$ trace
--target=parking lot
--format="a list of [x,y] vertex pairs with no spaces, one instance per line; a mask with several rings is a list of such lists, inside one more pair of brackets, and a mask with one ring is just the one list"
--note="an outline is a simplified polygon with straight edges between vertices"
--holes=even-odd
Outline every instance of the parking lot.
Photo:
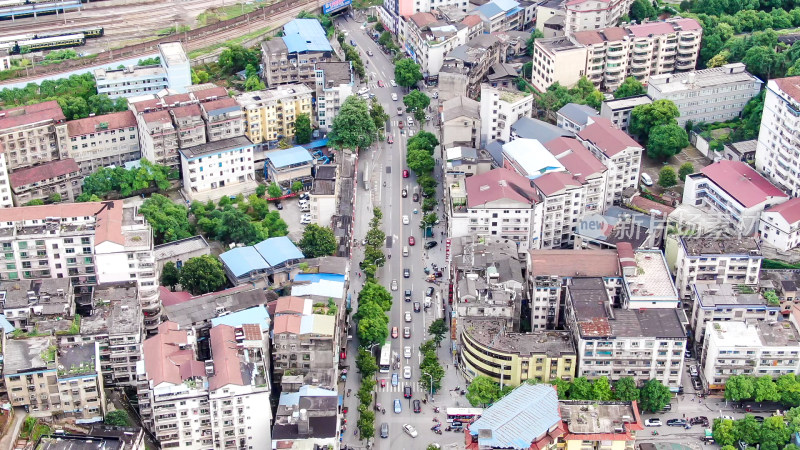
[[[647,186],[648,190],[657,194],[661,194],[666,190],[658,185],[658,176],[661,169],[667,165],[672,166],[676,173],[679,171],[680,166],[686,162],[692,162],[695,172],[700,170],[712,162],[705,157],[694,147],[690,145],[679,153],[664,162],[647,157],[646,152],[642,159],[641,173],[647,173],[651,178],[653,182],[653,186]],[[683,192],[683,184],[680,180],[678,184],[669,189],[680,194]]]
[[[297,198],[293,197],[284,200],[280,202],[283,208],[284,209],[278,211],[281,217],[287,224],[289,232],[288,236],[292,241],[297,242],[300,240],[305,229],[305,225],[300,224],[301,215],[303,214],[300,209]],[[270,211],[274,211],[277,210],[275,203],[270,203]]]

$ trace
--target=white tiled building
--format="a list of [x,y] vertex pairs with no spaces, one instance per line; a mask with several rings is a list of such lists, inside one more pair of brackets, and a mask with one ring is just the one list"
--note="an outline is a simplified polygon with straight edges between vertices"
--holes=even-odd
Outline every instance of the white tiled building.
[[[5,154],[0,148],[0,208],[7,208],[13,206],[13,202]],[[0,147],[3,145],[0,142]]]
[[328,62],[315,64],[316,94],[317,103],[316,106],[316,121],[322,131],[329,131],[334,119],[346,98],[354,93],[354,80],[352,70],[351,62]]
[[176,92],[182,93],[186,92],[186,87],[191,85],[191,72],[189,60],[180,42],[171,42],[158,44],[160,63],[156,65],[142,67],[138,66],[130,66],[119,69],[95,69],[94,74],[97,85],[98,94],[107,94],[110,98],[129,97],[151,93],[156,93],[165,89],[170,89]]
[[224,139],[180,150],[183,185],[184,191],[189,198],[195,198],[200,194],[209,194],[216,197],[226,195],[226,191],[221,190],[215,195],[212,191],[226,187],[241,185],[241,189],[255,188],[254,145],[245,135],[236,137]]
[[688,300],[691,294],[691,286],[698,282],[709,282],[738,284],[752,286],[758,285],[762,256],[758,242],[752,237],[729,238],[719,237],[679,237],[675,283],[682,298]]
[[135,117],[132,111],[126,111],[91,117],[67,122],[67,127],[69,138],[69,144],[67,154],[80,166],[82,176],[89,175],[101,167],[106,167],[112,165],[121,166],[128,162],[140,159],[139,134]]
[[532,117],[534,102],[534,95],[491,87],[485,84],[481,86],[480,114],[481,118],[481,141],[483,145],[496,140],[506,142],[510,141],[511,126],[522,117]]
[[623,271],[624,287],[622,304],[629,309],[643,309],[664,308],[675,309],[680,307],[679,297],[663,253],[659,250],[633,250],[631,244],[627,242],[619,242],[617,246],[621,266]]
[[767,87],[755,158],[756,169],[781,189],[794,197],[800,197],[800,128],[800,76],[768,80]]
[[599,29],[616,26],[622,17],[628,14],[633,0],[570,0],[565,3],[566,10],[565,27],[566,34],[571,34],[579,31]]
[[787,251],[800,245],[800,198],[793,198],[785,202],[771,207],[762,212],[759,227],[759,235],[764,242],[782,251]]
[[600,116],[610,121],[616,127],[627,133],[630,122],[630,117],[631,111],[637,106],[652,103],[652,99],[643,94],[638,96],[608,100],[604,101],[601,106]]

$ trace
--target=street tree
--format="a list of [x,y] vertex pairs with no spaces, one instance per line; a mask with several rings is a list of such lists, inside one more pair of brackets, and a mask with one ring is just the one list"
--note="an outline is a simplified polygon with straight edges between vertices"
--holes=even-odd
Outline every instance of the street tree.
[[160,283],[162,286],[169,287],[171,291],[175,291],[175,287],[179,282],[180,273],[175,263],[171,261],[169,261],[164,264],[160,278]]
[[674,123],[659,125],[651,129],[647,146],[647,153],[651,158],[663,161],[675,155],[690,144],[686,130]]
[[755,393],[755,384],[753,378],[745,375],[734,375],[729,377],[725,384],[725,399],[731,401],[739,401],[753,398]]
[[305,229],[302,237],[298,244],[299,247],[302,251],[305,258],[316,258],[324,256],[330,256],[336,253],[337,241],[333,231],[329,228],[320,226],[316,224],[309,224]]
[[630,124],[629,129],[631,134],[638,136],[640,142],[646,142],[651,130],[655,127],[660,125],[677,124],[677,118],[680,114],[675,104],[669,100],[657,100],[651,103],[636,106],[631,112]]
[[738,442],[738,434],[733,420],[716,418],[714,421],[712,431],[712,435],[717,444],[721,445],[723,449],[727,446],[732,446]]
[[437,319],[430,323],[428,330],[429,334],[433,335],[433,339],[436,343],[438,347],[448,331],[448,329],[444,319]]
[[388,336],[387,321],[373,315],[374,316],[364,317],[359,320],[357,332],[360,341],[362,345],[370,345],[384,342]]
[[356,357],[356,365],[363,379],[364,378],[368,378],[377,373],[379,368],[377,364],[374,356],[367,350],[363,348],[359,348],[358,353]]
[[692,163],[690,162],[684,162],[680,167],[678,173],[681,181],[685,181],[686,177],[690,174],[694,173],[694,167]]
[[370,109],[370,116],[375,124],[377,130],[382,130],[386,128],[386,123],[389,119],[389,115],[385,113],[383,106],[374,98],[373,98],[371,102]]
[[663,166],[659,173],[658,180],[658,184],[665,189],[677,185],[677,175],[674,169],[670,166]]
[[622,377],[614,383],[614,399],[622,401],[634,401],[639,399],[640,394],[635,381],[632,377]]
[[395,64],[395,80],[397,84],[403,87],[410,88],[416,85],[423,77],[420,66],[410,58],[403,58]]
[[759,439],[760,449],[765,450],[777,450],[782,449],[786,450],[784,447],[789,441],[792,431],[788,427],[782,416],[778,415],[773,415],[765,419],[761,427]]
[[430,104],[430,98],[424,93],[418,90],[412,90],[411,92],[403,97],[403,102],[407,108],[408,111],[411,112],[418,121],[424,120],[425,116],[425,110]]
[[387,31],[383,31],[378,39],[378,43],[383,46],[388,47],[393,43],[393,39],[391,33]]
[[497,401],[500,396],[500,386],[490,377],[484,375],[480,375],[475,377],[467,387],[466,397],[472,406],[479,407],[485,407]]
[[[634,77],[627,77],[623,82],[617,90],[613,94],[615,99],[619,99],[641,95],[646,93],[644,86]],[[636,0],[637,2],[643,0]]]
[[329,144],[336,149],[348,149],[355,150],[369,147],[375,141],[377,128],[374,121],[370,115],[369,108],[365,100],[355,95],[351,95],[345,100],[340,109],[339,113],[335,116],[330,133],[328,134]]
[[610,401],[613,397],[611,386],[607,377],[602,375],[601,377],[593,381],[592,386],[592,399],[599,401]]
[[[796,407],[796,406],[800,405],[800,380],[798,380],[794,374],[784,374],[779,377],[776,382],[776,385],[781,398],[780,401],[785,405]],[[798,429],[800,429],[800,418],[799,416],[798,425]],[[800,413],[800,409],[798,409],[797,413]]]
[[434,169],[436,163],[434,157],[424,150],[418,149],[410,149],[407,153],[406,159],[408,168],[415,172],[416,175],[431,173]]
[[305,144],[311,142],[312,135],[312,131],[311,122],[309,115],[305,113],[301,113],[296,116],[295,125],[295,140],[298,145]]
[[734,425],[738,439],[750,445],[754,446],[759,443],[761,431],[761,424],[755,420],[754,416],[750,414],[746,414],[744,418],[734,421]]
[[[267,191],[269,198],[277,198],[282,196],[283,194],[283,190],[275,181],[268,186]],[[227,197],[222,197],[225,198]]]
[[571,400],[588,400],[592,399],[592,383],[585,377],[578,377],[574,379],[569,390],[569,395]]
[[222,265],[216,257],[209,255],[203,255],[197,257],[189,258],[184,264],[180,272],[180,283],[183,289],[189,292],[194,296],[217,291],[224,287],[227,281]]
[[374,412],[369,410],[360,411],[360,415],[357,424],[361,440],[368,440],[373,438],[375,433],[374,418]]
[[660,380],[652,379],[646,382],[640,391],[640,405],[643,410],[653,413],[661,410],[670,402],[671,394],[668,388],[662,384]]
[[413,137],[408,140],[407,144],[407,148],[424,149],[433,155],[435,147],[439,145],[439,141],[434,134],[423,130],[414,135]]
[[767,375],[763,375],[755,379],[755,384],[754,388],[755,392],[755,402],[772,401],[778,401],[780,398],[776,385],[771,376]]
[[371,302],[380,306],[385,311],[390,311],[392,304],[392,294],[384,287],[378,283],[368,282],[364,284],[358,296],[359,304],[363,302]]

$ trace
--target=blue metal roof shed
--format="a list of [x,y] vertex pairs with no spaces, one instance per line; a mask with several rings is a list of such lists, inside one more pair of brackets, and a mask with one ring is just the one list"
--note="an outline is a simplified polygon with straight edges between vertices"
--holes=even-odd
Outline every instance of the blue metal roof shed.
[[258,251],[253,247],[249,246],[247,247],[238,247],[230,250],[220,255],[219,257],[232,274],[238,278],[257,270],[267,270],[270,266]]
[[305,148],[309,149],[313,149],[327,147],[328,145],[328,138],[317,140],[316,140],[304,145]]
[[331,52],[332,48],[327,38],[325,31],[318,20],[314,19],[295,19],[284,25],[284,34],[283,39],[289,53],[311,52]]
[[277,266],[291,260],[300,259],[304,258],[302,252],[285,236],[267,239],[255,245],[254,248],[270,266]]
[[223,325],[228,325],[234,327],[240,327],[244,324],[257,324],[261,326],[263,332],[269,330],[270,322],[269,313],[263,305],[257,306],[240,311],[231,313],[227,315],[211,319],[212,326]]
[[266,153],[266,159],[270,161],[271,165],[276,168],[281,168],[306,163],[311,163],[313,160],[308,150],[300,146],[297,146],[287,149],[273,151]]

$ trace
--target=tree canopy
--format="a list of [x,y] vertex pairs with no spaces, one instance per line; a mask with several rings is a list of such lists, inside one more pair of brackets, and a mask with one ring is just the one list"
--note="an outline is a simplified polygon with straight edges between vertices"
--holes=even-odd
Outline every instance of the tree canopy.
[[663,166],[659,173],[658,182],[659,186],[665,188],[669,188],[676,185],[678,180],[677,175],[674,169],[670,166]]
[[186,238],[193,236],[193,229],[188,220],[188,213],[187,208],[183,205],[172,202],[169,198],[159,194],[154,194],[143,202],[139,209],[153,229],[156,243],[165,243]]
[[395,64],[395,80],[398,85],[408,88],[410,88],[417,84],[423,77],[420,67],[412,58],[403,58]]
[[377,128],[374,121],[370,115],[369,108],[366,101],[357,96],[353,95],[348,97],[342,105],[339,112],[333,120],[331,131],[328,135],[330,145],[337,149],[341,149],[345,148],[355,150],[361,148],[367,148],[375,141]]
[[491,378],[484,375],[477,375],[470,383],[467,387],[466,397],[472,406],[486,407],[494,403],[500,399],[513,389],[511,386],[505,386],[501,389],[500,385]]
[[635,106],[631,112],[630,124],[629,129],[631,134],[638,136],[640,142],[647,142],[649,136],[652,129],[657,126],[661,125],[678,124],[676,119],[680,115],[676,105],[671,100],[657,100],[651,103]]
[[224,287],[227,281],[222,265],[218,259],[211,255],[204,255],[197,257],[189,258],[183,265],[180,272],[180,283],[183,289],[196,296],[211,292],[215,292]]
[[333,232],[330,228],[320,226],[316,224],[309,224],[304,230],[302,238],[299,242],[298,245],[306,258],[317,258],[323,256],[329,256],[335,254],[338,242]]
[[170,290],[174,291],[176,286],[179,282],[180,273],[175,263],[171,261],[167,261],[162,268],[160,279],[160,285],[171,288]]
[[107,167],[102,167],[96,170],[91,174],[84,178],[83,182],[82,193],[75,201],[89,201],[92,195],[102,198],[112,192],[116,192],[123,198],[132,196],[149,189],[156,188],[160,190],[167,190],[170,186],[169,180],[177,179],[179,175],[177,171],[167,166],[154,164],[143,158],[140,162],[140,166],[129,170],[122,167],[111,168]]
[[[633,77],[627,77],[620,86],[613,94],[615,99],[619,99],[642,95],[646,93],[644,86],[637,80]],[[646,0],[635,0],[638,2],[643,1],[647,4]]]
[[688,135],[684,129],[676,124],[668,124],[666,125],[658,125],[650,130],[647,146],[647,154],[652,158],[659,160],[665,160],[676,154],[689,145]]
[[30,83],[23,88],[4,89],[0,90],[0,100],[5,108],[54,100],[58,102],[67,120],[71,120],[89,117],[90,114],[100,115],[127,110],[128,104],[126,98],[110,99],[106,94],[98,94],[93,74],[87,73],[78,75],[74,74],[67,78],[52,80],[44,80],[40,84]]
[[412,90],[410,93],[403,97],[403,101],[409,112],[411,112],[418,121],[422,121],[425,117],[425,110],[430,104],[430,98],[424,93],[418,90]]
[[221,70],[228,74],[232,74],[246,69],[248,65],[258,67],[260,60],[260,52],[256,49],[247,49],[239,45],[228,45],[221,53],[218,60],[218,64]]
[[640,405],[643,410],[653,413],[661,410],[670,402],[671,396],[669,389],[661,383],[661,381],[655,379],[651,379],[646,382],[640,390]]

